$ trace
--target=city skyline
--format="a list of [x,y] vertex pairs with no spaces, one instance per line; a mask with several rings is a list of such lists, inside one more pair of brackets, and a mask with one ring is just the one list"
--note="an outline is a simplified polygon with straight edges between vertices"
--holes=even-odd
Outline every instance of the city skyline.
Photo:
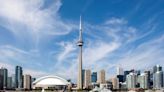
[[84,40],[85,44],[83,48],[83,63],[84,69],[89,69],[93,71],[99,71],[103,69],[105,70],[108,77],[116,74],[115,66],[119,65],[126,70],[134,68],[143,70],[148,68],[149,70],[153,66],[157,64],[164,66],[164,56],[164,44],[163,46],[164,38],[164,30],[163,23],[164,17],[162,16],[164,13],[163,9],[164,7],[162,0],[157,1],[151,0],[148,3],[146,0],[141,2],[137,0],[131,1],[130,0],[126,1],[121,0],[111,1],[106,0],[102,2],[101,1],[91,0],[90,1],[86,0],[69,0],[69,2],[66,0],[38,0],[34,1],[30,0],[29,1],[17,0],[14,1],[10,0],[4,0],[0,2],[0,55],[0,67],[4,67],[8,69],[10,75],[14,73],[16,65],[22,66],[25,74],[30,74],[35,77],[40,77],[46,75],[58,75],[63,77],[73,79],[71,80],[76,81],[77,77],[78,61],[78,49],[79,49],[76,45],[78,39],[79,29],[79,16],[82,15],[83,20]]
[[[117,89],[126,90],[133,90],[144,89],[142,90],[151,89],[158,90],[162,88],[163,88],[164,83],[163,79],[164,79],[163,75],[163,71],[162,66],[158,65],[154,65],[151,70],[143,71],[134,69],[123,71],[125,73],[117,74],[116,76],[109,78],[105,78],[106,72],[105,70],[101,70],[97,75],[97,72],[92,72],[92,70],[84,70],[83,68],[82,75],[82,80],[83,89],[93,89],[91,88],[97,85],[100,85],[100,89],[103,85],[108,85],[109,87],[107,88],[114,90],[119,90]],[[74,84],[70,79],[66,79],[66,80],[58,76],[43,76],[39,78],[37,78],[37,80],[29,74],[23,74],[23,68],[20,66],[15,66],[15,72],[14,76],[8,76],[8,72],[7,68],[0,67],[0,83],[1,81],[0,87],[1,91],[3,89],[9,90],[20,89],[31,90],[37,88],[35,87],[39,87],[40,83],[44,83],[43,84],[46,89],[49,84],[52,86],[52,84],[57,85],[63,82],[66,83],[67,85],[70,84],[74,85]],[[56,81],[58,79],[62,82]],[[48,82],[50,81],[53,81],[53,83]],[[77,87],[78,90],[79,88],[79,86],[75,86]],[[74,87],[73,85],[72,87]],[[53,79],[55,80],[52,80]]]

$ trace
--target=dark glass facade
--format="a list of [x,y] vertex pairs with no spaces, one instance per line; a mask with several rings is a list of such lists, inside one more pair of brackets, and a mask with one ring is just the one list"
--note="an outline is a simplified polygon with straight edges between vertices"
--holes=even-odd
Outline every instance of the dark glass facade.
[[7,82],[8,74],[8,70],[5,68],[1,68],[0,71],[0,75],[1,79],[0,77],[1,81],[0,79],[1,83],[0,86],[1,84],[1,89],[6,89],[7,87]]
[[16,88],[23,88],[23,72],[22,67],[18,66],[16,66],[15,71],[15,84]]
[[97,72],[93,72],[91,75],[91,81],[93,82],[97,82]]

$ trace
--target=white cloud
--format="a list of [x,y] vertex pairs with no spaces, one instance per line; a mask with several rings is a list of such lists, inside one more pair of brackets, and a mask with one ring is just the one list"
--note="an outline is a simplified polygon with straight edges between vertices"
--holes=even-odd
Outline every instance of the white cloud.
[[15,59],[21,62],[21,60],[18,60],[24,57],[24,56],[28,56],[31,54],[25,51],[14,47],[9,45],[3,45],[1,46],[0,47],[0,55],[1,53],[0,59],[4,59],[3,60],[11,62],[9,59]]
[[113,18],[115,17],[112,18],[105,21],[105,22],[98,25],[94,25],[88,24],[84,25],[88,28],[84,28],[86,29],[84,32],[86,31],[87,35],[88,33],[90,37],[94,37],[97,40],[99,40],[103,42],[110,42],[112,41],[120,43],[120,42],[122,43],[126,43],[134,41],[134,39],[138,38],[139,34],[138,36],[138,29],[134,27],[129,25],[127,20],[126,20],[122,18]]
[[163,66],[164,64],[162,63],[164,60],[163,56],[164,52],[162,49],[164,49],[164,48],[163,44],[162,44],[164,40],[164,36],[162,36],[154,40],[150,40],[149,42],[146,42],[140,45],[130,53],[127,54],[125,53],[123,58],[122,58],[117,62],[123,65],[122,66],[126,69],[143,69],[152,68],[152,66],[154,66],[156,64],[161,64]]
[[58,57],[58,61],[60,62],[66,59],[70,56],[71,56],[71,54],[75,49],[76,51],[76,48],[73,43],[67,43],[69,42],[65,43],[67,42],[61,42],[60,44],[63,50],[63,52],[62,50]]
[[[115,42],[107,44],[108,43],[99,42],[98,41],[96,45],[96,43],[94,44],[93,42],[93,46],[89,47],[84,49],[84,64],[85,62],[87,66],[95,65],[97,62],[101,62],[101,60],[105,58],[109,55],[111,54],[109,53],[111,53],[119,47],[119,43],[115,43]],[[103,62],[102,63],[103,65]]]
[[26,51],[9,45],[3,45],[1,46],[0,47],[0,54],[1,54],[0,58],[0,62],[5,64],[9,64],[13,67],[17,65],[19,65],[23,67],[31,68],[32,69],[36,69],[43,66],[42,62],[40,60],[40,52],[35,51],[31,50],[33,51]]
[[114,17],[110,19],[105,22],[105,24],[112,25],[118,25],[127,24],[127,21],[123,19],[115,18]]
[[36,1],[30,0],[1,0],[0,3],[1,8],[0,9],[0,18],[2,21],[0,22],[0,26],[2,26],[6,28],[10,31],[20,40],[27,39],[31,41],[29,42],[34,42],[31,44],[37,44],[39,43],[41,38],[47,38],[47,35],[63,35],[67,34],[71,31],[77,27],[72,23],[73,22],[62,20],[59,15],[58,12],[62,4],[60,0],[54,0],[54,1],[50,6],[46,7],[44,6],[45,2],[44,0],[34,0]]
[[72,64],[68,67],[60,67],[59,71],[56,71],[58,72],[54,75],[58,75],[63,77],[67,79],[70,79],[74,82],[76,82],[77,78],[77,68],[78,70],[77,63],[78,65],[77,60],[77,59],[73,60],[72,59]]
[[36,78],[44,76],[49,75],[49,73],[41,71],[29,69],[24,69],[23,74],[28,74],[32,76],[32,77],[36,77]]

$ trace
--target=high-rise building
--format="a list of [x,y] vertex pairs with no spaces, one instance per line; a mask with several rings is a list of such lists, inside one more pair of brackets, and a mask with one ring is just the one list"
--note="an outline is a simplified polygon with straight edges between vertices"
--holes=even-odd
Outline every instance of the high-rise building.
[[158,89],[162,87],[163,87],[163,74],[162,67],[159,65],[157,65],[153,67],[153,88]]
[[105,83],[105,70],[101,70],[99,73],[98,79],[98,83],[102,84]]
[[13,90],[16,86],[15,81],[15,74],[13,74],[11,75],[12,79],[12,88]]
[[123,72],[123,68],[121,67],[117,67],[117,75],[123,75],[124,73]]
[[7,82],[7,89],[12,89],[12,77],[8,77]]
[[159,89],[163,87],[163,71],[158,71],[154,74],[154,78],[153,85],[155,89]]
[[87,88],[88,88],[91,83],[91,70],[85,70],[85,83],[84,87]]
[[24,75],[23,80],[24,78],[24,83],[23,81],[24,86],[23,84],[24,89],[29,90],[31,90],[31,83],[32,85],[31,80],[31,76],[29,75]]
[[158,71],[162,71],[162,67],[159,65],[157,65],[153,67],[153,73],[156,73]]
[[96,83],[97,81],[97,72],[92,72],[91,77],[91,82],[92,82]]
[[3,75],[0,74],[0,90],[3,90]]
[[140,87],[141,88],[146,89],[150,88],[149,87],[148,75],[146,73],[142,73],[138,78],[139,79]]
[[149,71],[145,71],[143,72],[147,75],[148,79],[148,88],[152,87],[151,86],[151,72]]
[[117,75],[117,77],[120,83],[121,81],[123,84],[124,80],[124,75]]
[[82,85],[84,88],[85,82],[85,69],[82,69]]
[[139,70],[134,70],[134,73],[138,75],[142,74],[141,73],[141,71]]
[[136,88],[137,82],[137,75],[135,73],[131,73],[127,75],[126,78],[126,84],[128,89]]
[[127,81],[126,80],[126,76],[131,72],[129,71],[124,71],[124,75],[123,82]]
[[7,87],[7,82],[8,74],[8,70],[7,69],[2,67],[0,70],[0,76],[4,77],[2,78],[3,84],[3,89],[6,89]]
[[150,70],[150,80],[149,85],[150,83],[149,87],[152,88],[153,88],[153,84],[154,78],[153,80],[154,76],[154,71],[152,70]]
[[82,29],[81,16],[80,17],[80,29],[79,36],[79,40],[77,44],[78,45],[80,49],[79,54],[79,61],[78,72],[78,76],[77,87],[78,89],[82,89],[83,88],[82,79],[82,48],[83,44],[82,33]]
[[119,79],[117,77],[113,77],[111,80],[113,87],[113,89],[119,89]]
[[15,87],[18,88],[23,88],[23,71],[21,66],[16,66],[15,71]]

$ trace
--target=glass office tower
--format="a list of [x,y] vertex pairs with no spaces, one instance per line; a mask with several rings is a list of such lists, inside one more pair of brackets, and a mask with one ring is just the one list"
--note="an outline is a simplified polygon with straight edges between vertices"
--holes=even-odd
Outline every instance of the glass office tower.
[[16,88],[23,88],[23,71],[21,66],[16,66],[15,71],[15,84]]

